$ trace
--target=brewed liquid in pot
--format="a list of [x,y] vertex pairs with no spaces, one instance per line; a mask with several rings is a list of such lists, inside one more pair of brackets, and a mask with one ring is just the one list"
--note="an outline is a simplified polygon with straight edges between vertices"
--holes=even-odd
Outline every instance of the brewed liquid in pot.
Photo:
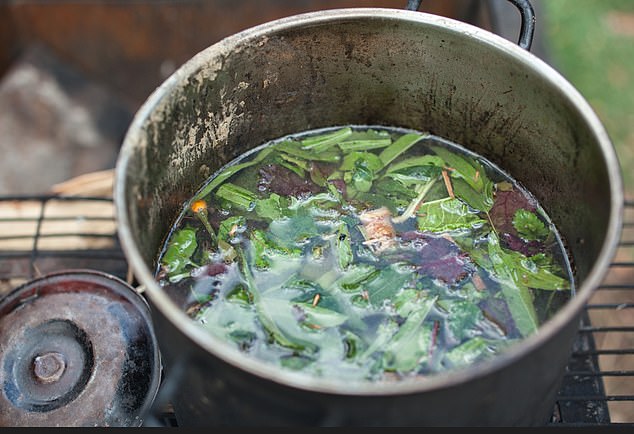
[[180,301],[193,322],[247,354],[286,369],[323,377],[365,381],[396,380],[459,368],[488,359],[539,329],[574,293],[574,279],[562,239],[542,207],[530,193],[494,164],[445,139],[421,132],[378,126],[342,126],[303,132],[266,143],[220,169],[184,207],[172,229],[159,256],[156,277],[162,287]]

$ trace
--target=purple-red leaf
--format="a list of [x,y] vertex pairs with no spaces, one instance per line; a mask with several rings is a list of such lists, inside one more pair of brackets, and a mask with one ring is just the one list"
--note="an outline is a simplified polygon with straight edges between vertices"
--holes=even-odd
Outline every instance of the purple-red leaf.
[[303,178],[292,171],[282,166],[275,164],[268,164],[260,169],[260,179],[258,185],[260,191],[269,191],[284,196],[291,196],[298,197],[319,192],[320,188],[310,180]]
[[448,285],[454,285],[471,275],[474,271],[474,266],[469,256],[463,251],[453,242],[445,238],[437,236],[433,236],[416,231],[411,231],[401,234],[401,240],[410,242],[415,251],[407,259],[415,266],[418,273],[441,281]]
[[517,234],[512,222],[513,216],[518,209],[525,209],[532,212],[535,211],[535,206],[520,190],[515,189],[508,191],[497,191],[495,195],[494,203],[489,213],[492,222],[497,231],[500,233]]
[[544,251],[544,247],[543,243],[535,240],[529,241],[522,238],[514,234],[506,233],[502,233],[502,240],[505,246],[512,250],[522,253],[525,256],[529,257]]

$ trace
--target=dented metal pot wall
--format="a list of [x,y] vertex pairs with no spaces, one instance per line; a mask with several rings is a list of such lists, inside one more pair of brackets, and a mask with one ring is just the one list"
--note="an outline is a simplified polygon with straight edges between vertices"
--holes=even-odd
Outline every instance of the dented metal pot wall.
[[[165,363],[167,383],[179,425],[243,424],[298,425],[528,425],[544,424],[550,417],[584,304],[603,278],[619,240],[623,196],[618,162],[606,132],[588,104],[566,80],[532,54],[495,35],[463,23],[429,14],[402,10],[357,8],[324,11],[290,17],[243,31],[212,46],[192,58],[151,95],[136,116],[125,139],[116,168],[115,203],[121,241],[127,257],[153,306],[154,320]],[[496,359],[473,368],[438,375],[422,381],[356,385],[294,376],[241,354],[196,326],[159,287],[153,278],[158,252],[183,205],[215,170],[244,152],[271,139],[314,128],[350,124],[395,126],[431,132],[463,145],[500,166],[532,192],[553,219],[568,244],[575,268],[578,294],[536,334]]]

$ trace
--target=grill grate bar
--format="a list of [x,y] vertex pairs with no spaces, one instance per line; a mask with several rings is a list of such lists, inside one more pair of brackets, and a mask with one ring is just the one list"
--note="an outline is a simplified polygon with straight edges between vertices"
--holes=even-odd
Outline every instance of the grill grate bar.
[[588,304],[585,309],[592,310],[606,309],[615,310],[621,310],[625,309],[634,308],[634,303],[624,303],[615,303],[593,304]]
[[[108,250],[105,249],[101,250],[87,250],[65,251],[43,251],[39,252],[38,257],[43,258],[51,257],[66,258],[84,258],[88,257],[97,258],[110,258],[114,259],[125,260],[125,256],[118,250]],[[31,254],[20,252],[0,252],[0,259],[30,258]]]
[[607,291],[614,290],[630,290],[634,289],[634,284],[604,284],[597,288],[600,290],[609,290]]
[[634,327],[628,326],[600,326],[596,327],[592,326],[583,326],[579,329],[579,333],[598,333],[621,332],[634,332]]
[[573,396],[559,395],[558,397],[558,401],[575,402],[587,401],[592,402],[621,402],[630,401],[634,400],[634,395],[577,395]]
[[630,370],[625,371],[604,371],[598,372],[576,371],[570,371],[565,374],[565,376],[580,377],[578,378],[585,377],[595,377],[616,376],[614,377],[623,376],[634,376],[634,371]]
[[590,356],[603,355],[634,355],[634,348],[629,349],[605,349],[589,351],[576,351],[571,354],[571,357],[575,357],[582,358]]

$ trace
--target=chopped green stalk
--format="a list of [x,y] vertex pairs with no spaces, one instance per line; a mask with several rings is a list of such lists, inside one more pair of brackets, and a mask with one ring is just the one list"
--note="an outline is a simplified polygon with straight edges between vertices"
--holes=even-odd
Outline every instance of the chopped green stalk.
[[208,216],[207,205],[204,200],[200,199],[193,202],[190,208],[191,210],[201,222],[208,232],[213,243],[216,243],[216,237],[214,232],[208,220]]
[[379,157],[383,163],[384,168],[385,167],[419,141],[429,135],[414,133],[404,135],[399,138],[389,146],[382,151],[379,155]]
[[352,130],[349,126],[336,131],[327,133],[312,137],[307,138],[301,141],[301,147],[305,150],[312,150],[319,153],[337,144],[352,134]]
[[272,151],[272,147],[269,146],[260,151],[256,157],[252,160],[244,163],[229,166],[213,178],[199,193],[195,195],[194,200],[197,200],[205,197],[219,185],[241,170],[257,164],[264,160]]
[[295,164],[284,160],[281,160],[277,162],[280,166],[284,167],[298,175],[298,176],[303,178],[305,174],[305,170]]
[[389,165],[386,170],[386,174],[397,171],[413,167],[424,166],[435,166],[439,168],[444,168],[444,160],[438,156],[430,155],[424,155],[405,159],[393,164]]
[[318,153],[311,150],[303,150],[298,143],[291,141],[284,141],[273,145],[275,149],[286,154],[309,161],[320,161],[333,163],[339,161],[341,157],[340,152],[336,149],[328,149]]
[[219,187],[216,193],[218,197],[238,206],[246,210],[251,210],[254,205],[257,198],[252,192],[236,185],[231,183],[225,183]]
[[418,195],[414,200],[412,200],[402,215],[399,216],[392,219],[392,222],[397,224],[404,223],[408,219],[414,215],[421,202],[422,202],[429,191],[437,180],[438,179],[434,179],[425,184],[418,185],[415,189]]
[[204,226],[209,234],[212,241],[214,244],[216,241],[216,237],[214,231],[209,222],[208,217],[208,213],[206,209],[200,211],[195,213],[195,214]]
[[390,145],[393,141],[389,138],[382,138],[380,139],[352,140],[340,142],[338,145],[341,150],[345,153],[353,151],[364,151],[381,148],[384,148]]
[[289,162],[294,164],[304,170],[309,170],[309,165],[307,161],[303,159],[299,158],[286,154],[280,154],[280,158],[281,158]]

